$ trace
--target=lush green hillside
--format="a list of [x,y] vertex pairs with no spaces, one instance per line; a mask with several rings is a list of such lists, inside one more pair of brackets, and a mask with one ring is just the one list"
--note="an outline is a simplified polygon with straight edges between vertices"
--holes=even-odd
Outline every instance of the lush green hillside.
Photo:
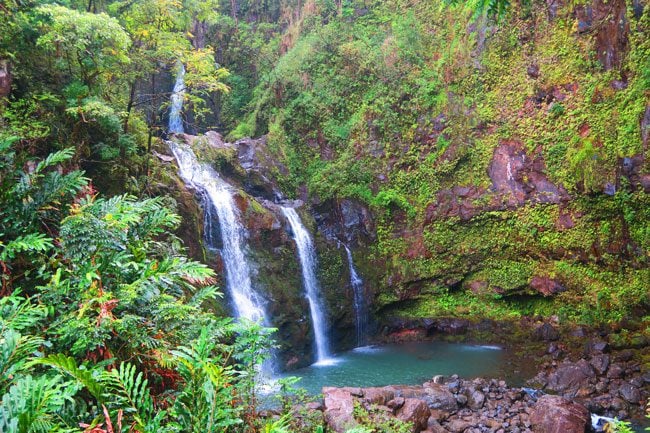
[[[373,256],[367,271],[380,268],[378,308],[396,308],[407,316],[425,316],[454,311],[475,314],[495,307],[494,315],[536,311],[590,321],[615,321],[647,309],[649,243],[648,218],[648,90],[650,86],[648,15],[640,6],[623,2],[516,6],[498,23],[477,15],[475,3],[390,2],[347,3],[340,15],[323,3],[306,4],[287,51],[255,91],[250,115],[230,135],[269,134],[269,145],[292,172],[284,180],[288,192],[306,183],[310,198],[318,202],[349,197],[369,205],[376,218],[378,240],[367,247]],[[540,293],[551,295],[562,291],[555,300],[529,298]]]

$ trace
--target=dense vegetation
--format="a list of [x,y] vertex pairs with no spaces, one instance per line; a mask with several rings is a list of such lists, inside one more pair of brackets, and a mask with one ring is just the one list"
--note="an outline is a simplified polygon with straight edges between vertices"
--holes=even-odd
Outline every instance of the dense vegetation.
[[[259,421],[255,388],[258,369],[272,345],[268,329],[214,315],[220,295],[211,269],[189,259],[175,232],[181,222],[171,198],[157,196],[160,181],[169,176],[151,153],[165,133],[169,95],[179,62],[187,68],[185,123],[192,132],[216,129],[231,139],[267,134],[270,153],[289,170],[276,176],[285,193],[295,197],[304,185],[313,202],[352,198],[373,211],[377,240],[366,247],[365,271],[378,269],[375,312],[411,317],[458,315],[506,318],[538,313],[593,324],[633,322],[647,334],[650,274],[650,195],[624,171],[629,163],[637,173],[647,173],[648,125],[643,121],[650,99],[650,5],[611,0],[622,8],[629,26],[623,52],[614,52],[615,61],[604,64],[594,46],[598,29],[577,13],[587,2],[563,2],[551,13],[546,2],[388,0],[384,1],[122,0],[6,0],[0,3],[0,100],[0,267],[0,432],[79,431],[283,432],[293,420]],[[563,190],[557,202],[514,201],[495,190],[489,172],[495,150],[504,144],[541,163],[546,180]],[[534,277],[552,278],[565,289],[556,296],[540,297],[529,288]],[[443,212],[433,205],[448,197],[469,209],[469,214]],[[402,431],[409,427],[368,420],[368,428]],[[456,186],[467,189],[463,198],[451,193]]]

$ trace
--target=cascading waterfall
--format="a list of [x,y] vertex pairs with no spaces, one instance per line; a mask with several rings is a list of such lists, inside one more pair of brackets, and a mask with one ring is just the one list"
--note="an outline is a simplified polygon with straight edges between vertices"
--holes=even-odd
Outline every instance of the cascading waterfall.
[[351,252],[347,245],[344,244],[349,266],[350,281],[353,291],[353,304],[355,312],[355,322],[356,328],[357,346],[362,346],[366,341],[367,324],[368,320],[367,304],[364,294],[364,286],[363,281],[359,276],[355,268]]
[[[181,176],[186,183],[201,191],[209,203],[204,206],[207,220],[214,221],[215,217],[214,211],[219,222],[222,245],[221,251],[226,275],[226,286],[233,299],[237,317],[243,317],[250,320],[269,324],[262,305],[262,301],[257,293],[253,290],[250,277],[250,267],[243,250],[244,241],[243,236],[245,230],[239,222],[237,209],[234,202],[230,188],[209,165],[199,163],[190,148],[170,141],[170,147],[178,163]],[[210,248],[215,248],[213,236],[205,236]]]
[[183,64],[179,62],[176,80],[170,100],[170,110],[168,132],[181,134],[185,132],[181,115],[184,100],[185,88],[184,78],[185,74],[185,69]]
[[[239,222],[237,210],[229,187],[209,165],[200,163],[191,149],[188,146],[169,141],[168,143],[178,163],[180,175],[186,183],[200,191],[205,202],[206,240],[208,247],[216,249],[212,223],[215,219],[214,211],[218,220],[222,243],[221,251],[226,273],[226,286],[232,297],[237,316],[268,325],[268,321],[264,310],[262,300],[252,288],[249,265],[243,250],[243,234],[246,230]],[[184,130],[180,114],[182,109],[185,88],[184,79],[185,69],[180,63],[171,101],[169,132],[183,134]]]
[[316,259],[315,249],[309,233],[303,225],[295,209],[287,207],[282,207],[282,212],[288,220],[292,230],[297,247],[302,271],[303,283],[310,310],[315,338],[317,363],[321,363],[329,359],[329,355],[328,342],[326,332],[326,318],[321,300],[320,301],[319,286],[315,273],[317,264]]

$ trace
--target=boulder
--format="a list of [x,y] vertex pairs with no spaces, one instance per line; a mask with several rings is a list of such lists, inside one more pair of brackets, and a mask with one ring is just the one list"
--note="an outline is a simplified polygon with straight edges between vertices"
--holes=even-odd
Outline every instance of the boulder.
[[405,386],[395,387],[395,394],[397,397],[414,398],[422,400],[427,404],[430,409],[435,409],[445,411],[452,411],[457,409],[458,405],[454,395],[445,385],[428,382],[425,386]]
[[535,403],[530,416],[530,420],[534,432],[539,433],[584,433],[589,425],[590,417],[589,411],[583,406],[560,396],[544,395]]
[[413,427],[413,433],[418,433],[427,428],[427,424],[430,414],[429,408],[425,402],[421,400],[413,398],[406,398],[402,406],[397,413],[397,418],[405,422],[412,423]]
[[549,375],[547,389],[560,393],[574,396],[583,384],[590,378],[595,376],[593,369],[586,360],[581,360],[576,363],[569,363],[561,364],[554,372]]
[[406,400],[402,397],[398,397],[391,400],[386,403],[386,406],[391,409],[395,412],[396,411],[404,405],[405,401]]
[[597,373],[601,375],[605,374],[608,368],[610,363],[610,359],[609,355],[605,354],[600,354],[592,357],[590,361],[590,365],[595,369]]
[[635,404],[639,404],[641,400],[641,396],[640,392],[638,388],[629,383],[624,383],[619,389],[619,393],[622,398],[629,403]]
[[467,404],[469,408],[475,411],[479,410],[483,407],[485,400],[485,395],[480,391],[474,388],[469,388],[466,394],[467,396]]
[[358,425],[353,417],[354,405],[354,399],[352,394],[348,389],[328,387],[322,389],[324,404],[325,420],[332,431],[339,433],[343,433],[348,429]]
[[558,340],[560,336],[558,331],[554,327],[548,323],[544,323],[538,327],[534,331],[533,336],[536,340],[545,341],[553,341]]
[[395,393],[393,389],[388,387],[373,387],[369,388],[363,388],[363,396],[364,400],[370,404],[385,405],[390,401],[394,400]]
[[453,433],[460,433],[465,432],[465,430],[472,427],[472,423],[470,422],[459,419],[455,419],[451,421],[446,425],[446,426],[449,431]]
[[424,388],[427,396],[423,397],[430,409],[436,409],[446,411],[452,411],[457,409],[457,400],[447,387],[441,384],[431,384]]

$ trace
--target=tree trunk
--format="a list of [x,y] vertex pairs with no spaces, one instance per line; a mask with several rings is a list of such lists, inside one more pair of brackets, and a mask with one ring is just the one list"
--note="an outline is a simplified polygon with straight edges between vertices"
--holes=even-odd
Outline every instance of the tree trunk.
[[129,100],[127,105],[126,114],[123,126],[123,131],[125,134],[128,133],[128,129],[130,117],[131,112],[134,104],[136,87],[136,82],[135,80],[131,83],[130,87],[130,91]]
[[231,15],[235,23],[235,26],[238,26],[237,9],[237,5],[236,0],[231,0]]

